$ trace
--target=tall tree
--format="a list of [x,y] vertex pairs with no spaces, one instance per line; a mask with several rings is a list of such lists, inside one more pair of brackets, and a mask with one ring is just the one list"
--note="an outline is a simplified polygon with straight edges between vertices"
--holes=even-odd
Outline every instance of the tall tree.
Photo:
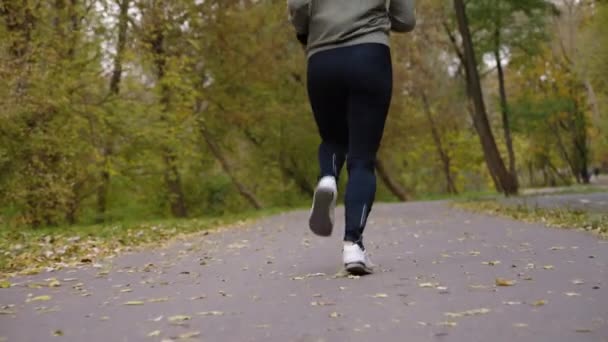
[[463,0],[454,0],[454,4],[458,26],[462,40],[467,84],[467,92],[473,102],[474,110],[472,113],[472,118],[482,146],[488,168],[494,176],[496,189],[508,195],[512,195],[518,193],[518,186],[516,181],[508,171],[498,150],[488,119],[479,76],[477,61],[469,27],[465,6]]

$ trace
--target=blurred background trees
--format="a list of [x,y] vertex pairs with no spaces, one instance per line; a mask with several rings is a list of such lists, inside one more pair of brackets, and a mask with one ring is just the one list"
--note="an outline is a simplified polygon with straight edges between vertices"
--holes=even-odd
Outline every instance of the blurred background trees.
[[[18,1],[0,0],[0,221],[16,225],[41,226],[151,218],[218,215],[250,209],[301,206],[309,201],[317,178],[316,155],[318,137],[306,96],[305,56],[288,23],[284,1],[255,0],[88,0]],[[522,187],[550,186],[589,182],[591,171],[598,166],[608,171],[608,13],[607,1],[575,0],[491,0],[469,1],[433,0],[418,3],[419,26],[412,34],[392,36],[395,68],[394,98],[377,169],[380,179],[379,198],[385,201],[415,199],[466,192],[493,191],[515,194]]]

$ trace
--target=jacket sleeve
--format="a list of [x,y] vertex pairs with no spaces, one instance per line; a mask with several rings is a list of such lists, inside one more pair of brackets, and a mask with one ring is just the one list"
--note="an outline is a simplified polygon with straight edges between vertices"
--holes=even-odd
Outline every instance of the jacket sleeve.
[[297,35],[303,36],[308,34],[309,19],[310,11],[310,0],[287,0],[288,6],[289,19],[292,24],[295,28]]
[[416,25],[415,8],[415,0],[390,0],[389,11],[389,15],[391,22],[391,30],[398,32],[409,32],[413,30]]

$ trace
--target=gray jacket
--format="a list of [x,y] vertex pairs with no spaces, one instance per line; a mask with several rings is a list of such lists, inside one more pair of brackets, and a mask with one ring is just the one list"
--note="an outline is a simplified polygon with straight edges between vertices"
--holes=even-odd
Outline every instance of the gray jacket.
[[379,43],[389,45],[389,34],[391,30],[397,32],[408,32],[414,29],[416,24],[415,13],[415,0],[288,0],[289,18],[299,36],[306,37],[308,57],[319,51],[340,47],[364,43]]

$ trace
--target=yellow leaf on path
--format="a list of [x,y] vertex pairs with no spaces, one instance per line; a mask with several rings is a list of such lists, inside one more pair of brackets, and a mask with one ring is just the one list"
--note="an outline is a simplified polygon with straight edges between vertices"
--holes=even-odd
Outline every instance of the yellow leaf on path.
[[122,305],[135,306],[140,305],[144,305],[144,302],[142,301],[130,301],[126,302]]
[[0,282],[0,288],[9,288],[11,287],[11,283],[9,281],[5,280],[1,281]]
[[146,335],[149,337],[155,337],[160,336],[161,332],[160,330],[157,330],[153,331]]
[[542,267],[546,270],[553,270],[554,268],[554,266],[552,265],[546,265]]
[[57,287],[61,286],[61,283],[56,279],[51,279],[48,284],[48,287]]
[[440,285],[438,284],[440,283],[436,283],[429,282],[425,283],[421,283],[420,282],[419,287],[424,288],[434,288]]
[[538,300],[534,302],[533,301],[532,306],[540,307],[538,306],[543,306],[548,303],[546,302],[548,301],[542,300]]
[[579,293],[571,292],[567,292],[563,294],[565,294],[565,295],[570,297],[581,296]]
[[505,287],[507,286],[511,286],[515,285],[516,282],[512,280],[508,280],[503,278],[497,278],[496,281],[495,280],[497,286],[501,286]]
[[48,295],[40,295],[42,296],[37,296],[32,298],[28,300],[28,302],[41,301],[48,301],[52,299],[52,296]]
[[332,318],[337,318],[341,316],[342,315],[336,312],[332,312],[329,316]]
[[382,293],[378,293],[374,295],[373,298],[386,298],[389,296],[386,294]]
[[176,315],[168,318],[169,321],[172,322],[177,322],[186,321],[191,319],[191,316],[183,315]]

